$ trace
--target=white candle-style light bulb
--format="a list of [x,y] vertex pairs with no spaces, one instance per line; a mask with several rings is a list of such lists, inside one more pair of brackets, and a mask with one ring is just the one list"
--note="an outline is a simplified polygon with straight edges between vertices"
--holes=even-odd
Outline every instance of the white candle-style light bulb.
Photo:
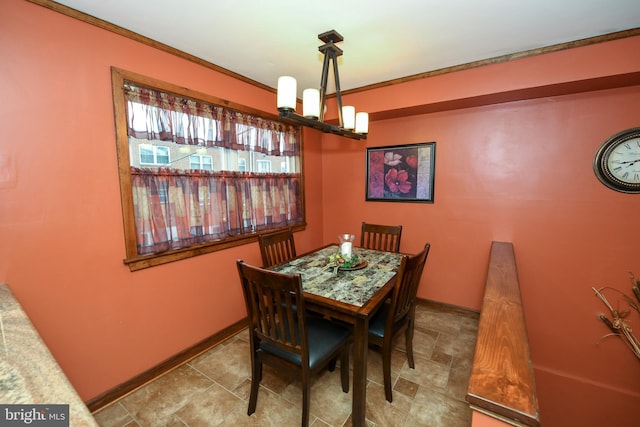
[[318,89],[308,88],[303,91],[303,116],[306,117],[316,119],[320,116],[320,94]]
[[358,133],[364,134],[368,133],[368,121],[369,123],[368,113],[364,112],[359,112],[356,114],[355,123],[355,132]]
[[277,97],[277,106],[278,110],[287,110],[296,111],[296,93],[297,91],[295,78],[288,76],[282,76],[278,78]]
[[342,108],[343,120],[343,125],[344,129],[346,129],[351,130],[355,128],[355,107],[353,106],[343,106]]

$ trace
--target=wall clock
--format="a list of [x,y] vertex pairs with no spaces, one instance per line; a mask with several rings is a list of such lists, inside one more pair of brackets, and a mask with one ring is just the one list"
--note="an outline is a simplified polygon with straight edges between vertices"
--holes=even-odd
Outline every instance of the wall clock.
[[640,126],[622,131],[612,136],[602,144],[595,155],[593,165],[594,171],[598,179],[606,186],[617,191],[627,193],[640,193]]

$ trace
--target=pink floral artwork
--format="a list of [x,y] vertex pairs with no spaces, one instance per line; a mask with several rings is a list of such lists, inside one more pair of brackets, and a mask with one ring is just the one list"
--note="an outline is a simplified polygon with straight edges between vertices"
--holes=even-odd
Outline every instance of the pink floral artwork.
[[367,148],[367,200],[404,201],[414,201],[433,202],[433,183],[435,143],[423,143],[421,144],[372,148]]

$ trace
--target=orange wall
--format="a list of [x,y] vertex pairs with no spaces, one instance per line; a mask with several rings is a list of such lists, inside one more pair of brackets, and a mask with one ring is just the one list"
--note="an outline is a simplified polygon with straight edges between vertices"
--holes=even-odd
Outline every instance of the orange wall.
[[[403,224],[402,252],[416,252],[428,241],[432,246],[419,292],[420,297],[480,310],[491,240],[514,242],[533,362],[537,378],[543,424],[547,426],[582,425],[601,426],[604,414],[611,425],[635,425],[640,397],[640,364],[622,342],[610,338],[599,346],[595,343],[608,331],[595,316],[605,308],[590,289],[608,284],[630,292],[628,270],[639,274],[638,241],[640,234],[640,195],[627,195],[607,189],[594,177],[592,159],[601,142],[622,129],[639,126],[640,86],[528,100],[372,122],[366,143],[330,138],[323,140],[324,226],[325,240],[344,232],[359,232],[361,221]],[[435,204],[365,202],[365,146],[370,147],[436,141]],[[444,94],[454,77],[433,78],[423,86],[436,87]],[[507,85],[521,76],[500,75]],[[483,84],[468,71],[470,86]],[[627,55],[628,39],[619,54]],[[640,48],[640,39],[635,38],[635,52]],[[632,316],[636,326],[640,320],[636,313]],[[540,74],[537,81],[544,82],[545,74]],[[521,62],[531,66],[533,58]],[[486,74],[491,67],[477,71]],[[599,56],[590,59],[598,64]]]
[[[491,240],[514,242],[544,425],[574,425],[566,417],[595,420],[589,413],[606,413],[625,426],[640,402],[640,366],[627,348],[611,338],[598,347],[595,342],[607,331],[594,316],[603,309],[590,287],[608,284],[628,290],[627,271],[639,271],[637,255],[639,196],[612,192],[597,182],[591,164],[596,149],[610,134],[639,124],[640,86],[490,105],[372,122],[367,142],[359,142],[305,130],[304,158],[308,228],[295,236],[299,252],[335,240],[339,232],[359,233],[360,221],[404,224],[402,251],[415,252],[428,240],[432,245],[419,296],[479,310]],[[0,150],[0,282],[8,282],[74,386],[85,400],[108,390],[245,316],[233,261],[260,262],[256,243],[132,273],[122,264],[124,249],[109,70],[112,65],[273,113],[274,94],[21,0],[6,0],[0,19],[0,80],[2,137]],[[529,87],[640,71],[639,58],[639,37],[552,54],[350,95],[352,103],[374,112]],[[364,202],[365,146],[391,145],[436,141],[435,204]]]
[[[268,111],[273,113],[276,95],[186,61],[21,0],[4,0],[0,17],[0,80],[2,137],[0,141],[0,239],[0,282],[8,283],[81,397],[87,400],[113,388],[246,316],[234,262],[236,258],[259,264],[260,254],[256,243],[132,273],[123,263],[125,254],[116,152],[110,70],[111,65]],[[296,235],[297,250],[306,251],[322,244],[321,191],[321,155],[318,144],[310,144],[304,155],[307,184],[318,190],[307,193],[308,228]]]

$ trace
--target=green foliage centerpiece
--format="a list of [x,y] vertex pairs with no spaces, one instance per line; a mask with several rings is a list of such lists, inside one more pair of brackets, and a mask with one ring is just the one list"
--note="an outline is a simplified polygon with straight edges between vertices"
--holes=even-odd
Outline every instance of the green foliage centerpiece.
[[326,269],[333,268],[335,274],[340,269],[350,269],[358,265],[359,261],[360,261],[358,255],[352,253],[352,249],[355,235],[351,234],[342,234],[338,236],[340,244],[338,253],[329,256],[327,265],[325,267]]
[[344,255],[340,253],[336,253],[328,257],[327,266],[326,264],[325,269],[332,268],[335,274],[340,269],[350,269],[355,267],[359,264],[360,260],[357,254],[352,254],[350,258],[348,258]]

